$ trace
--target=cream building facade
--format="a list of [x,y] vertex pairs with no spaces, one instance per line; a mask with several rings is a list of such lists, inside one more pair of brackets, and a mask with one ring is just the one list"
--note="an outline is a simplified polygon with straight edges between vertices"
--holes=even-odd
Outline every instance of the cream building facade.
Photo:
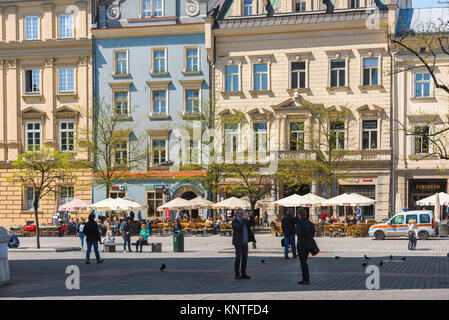
[[[279,150],[278,159],[301,159],[307,151],[309,133],[318,131],[317,121],[303,106],[304,101],[315,104],[322,104],[327,108],[350,111],[344,123],[334,125],[340,146],[353,152],[348,158],[356,163],[349,177],[340,180],[334,187],[333,196],[346,192],[356,192],[375,199],[376,205],[364,208],[365,218],[378,220],[388,217],[390,211],[391,131],[391,70],[392,57],[389,51],[388,33],[393,33],[400,7],[408,7],[408,2],[386,2],[375,10],[366,8],[371,4],[361,0],[354,9],[352,1],[338,1],[333,9],[320,5],[321,1],[305,1],[305,6],[298,7],[296,1],[270,1],[269,10],[263,9],[263,1],[224,1],[214,26],[210,23],[210,31],[214,40],[209,43],[209,56],[214,76],[212,84],[217,114],[242,112],[244,117],[237,127],[233,127],[235,147],[239,151],[258,149],[265,136],[267,152]],[[284,185],[277,185],[271,195],[265,199],[268,214],[272,216],[278,214],[277,208],[271,206],[271,202],[290,194],[312,192],[328,198],[330,192],[325,185],[315,182],[296,190],[290,190]],[[303,149],[291,141],[291,136],[302,137]],[[313,219],[319,218],[314,210]]]
[[[91,1],[65,1],[0,1],[0,166],[0,225],[7,227],[14,225],[23,225],[30,220],[35,220],[32,206],[33,194],[31,186],[12,185],[7,180],[14,170],[12,164],[19,154],[29,150],[37,150],[47,145],[72,155],[73,160],[86,160],[87,156],[77,150],[77,138],[82,130],[90,125],[86,116],[92,109],[92,48],[90,32],[91,18]],[[41,223],[50,222],[55,212],[56,204],[64,203],[76,197],[87,201],[91,201],[91,170],[78,170],[76,185],[59,186],[57,195],[51,195],[40,202],[39,219]]]
[[[394,176],[396,188],[395,192],[399,195],[404,206],[410,209],[420,209],[416,201],[439,192],[448,192],[448,177],[449,161],[440,159],[440,155],[446,153],[449,135],[445,133],[429,138],[428,136],[447,128],[448,124],[449,108],[448,93],[436,87],[430,73],[417,57],[411,54],[398,45],[392,44],[392,48],[395,52],[395,64],[398,70],[395,74],[393,91],[394,101],[394,122],[395,126],[394,153],[395,167]],[[435,75],[439,82],[446,85],[449,83],[449,56],[437,49],[436,62],[433,66],[433,56],[424,41],[430,36],[419,33],[432,24],[436,27],[440,26],[449,13],[449,8],[401,10],[397,26],[398,39],[406,32],[413,30],[417,33],[416,37],[407,36],[403,42],[418,52],[435,68]],[[441,34],[443,45],[448,46],[444,41],[445,35]],[[441,36],[436,34],[436,39]]]

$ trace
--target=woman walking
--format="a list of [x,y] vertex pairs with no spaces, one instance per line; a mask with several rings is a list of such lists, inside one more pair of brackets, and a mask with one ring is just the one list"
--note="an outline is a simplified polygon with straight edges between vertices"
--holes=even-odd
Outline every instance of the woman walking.
[[415,224],[416,222],[416,220],[410,220],[409,223],[407,231],[408,237],[409,237],[408,250],[416,250],[417,238],[417,228]]
[[84,241],[85,235],[83,231],[84,231],[85,223],[85,219],[83,218],[81,218],[81,222],[78,224],[77,229],[77,234],[80,239],[81,243],[81,250],[85,249],[84,248]]
[[148,232],[146,224],[142,224],[141,229],[139,236],[139,238],[136,242],[136,252],[138,251],[139,245],[140,247],[140,252],[144,252],[142,250],[143,244],[147,244],[147,240],[150,234]]

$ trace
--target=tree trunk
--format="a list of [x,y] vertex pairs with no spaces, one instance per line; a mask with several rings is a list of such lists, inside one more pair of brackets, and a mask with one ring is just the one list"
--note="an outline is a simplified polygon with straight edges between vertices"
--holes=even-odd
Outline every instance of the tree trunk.
[[[251,213],[254,219],[255,207],[255,202],[254,204],[251,200]],[[254,242],[252,242],[252,247],[253,249],[257,249],[255,240]],[[254,236],[254,240],[255,238],[255,226],[253,226],[251,228]]]
[[36,248],[39,249],[40,249],[40,233],[39,228],[38,211],[38,204],[34,203],[34,208],[36,231]]

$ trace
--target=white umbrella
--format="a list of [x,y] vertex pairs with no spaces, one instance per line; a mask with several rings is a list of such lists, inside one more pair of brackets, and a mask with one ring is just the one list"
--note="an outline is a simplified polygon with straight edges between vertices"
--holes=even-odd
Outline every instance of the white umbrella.
[[395,209],[396,213],[402,212],[404,207],[403,204],[401,195],[398,193],[396,193],[396,198]]
[[189,200],[189,209],[205,209],[212,208],[212,205],[214,205],[214,203],[208,200],[201,197],[196,197],[196,198]]
[[287,197],[273,202],[274,205],[288,207],[298,207],[302,206],[302,203],[304,203],[305,199],[301,196],[297,194],[293,194],[293,195]]
[[58,211],[70,211],[87,210],[90,204],[85,202],[85,201],[78,199],[73,199],[73,200],[64,204],[59,206],[58,209]]
[[88,208],[97,210],[102,211],[110,211],[108,210],[120,211],[137,210],[142,209],[146,207],[146,205],[139,203],[133,201],[128,199],[118,198],[112,199],[114,198],[107,198],[107,199],[100,201],[90,205]]
[[309,193],[300,197],[302,197],[302,200],[298,202],[302,205],[300,206],[313,207],[320,207],[322,203],[323,202],[327,200],[327,199],[324,198],[319,196],[312,193]]
[[248,202],[244,200],[240,199],[236,197],[232,197],[227,199],[226,199],[215,204],[210,207],[217,209],[223,208],[226,209],[238,209],[236,208],[248,209]]
[[370,198],[354,193],[345,193],[343,194],[335,197],[324,201],[322,203],[323,206],[369,206],[377,203],[376,202],[376,201]]
[[[247,202],[247,208],[245,209],[251,209],[251,204],[248,198],[248,197],[244,196],[246,197],[239,198],[242,200]],[[255,208],[262,208],[266,206],[261,202],[261,201],[257,201],[255,205]]]
[[[425,206],[429,205],[430,206],[434,206],[436,203],[436,195],[438,194],[434,194],[434,195],[427,197],[416,202],[417,204],[421,206]],[[439,200],[439,204],[442,206],[443,205],[449,205],[449,194],[443,192],[439,192],[441,193],[438,193]]]
[[175,210],[184,209],[188,209],[190,205],[190,203],[188,200],[181,198],[176,198],[172,200],[158,207],[157,206],[157,211],[162,211],[166,209],[171,209]]

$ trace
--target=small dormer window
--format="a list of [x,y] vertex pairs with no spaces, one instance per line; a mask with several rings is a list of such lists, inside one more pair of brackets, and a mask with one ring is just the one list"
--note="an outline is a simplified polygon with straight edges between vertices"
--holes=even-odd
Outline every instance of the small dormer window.
[[302,12],[306,11],[306,1],[302,0],[295,0],[295,12]]
[[360,8],[360,0],[349,0],[349,7],[352,8]]
[[245,16],[249,16],[253,14],[253,0],[244,0],[244,14]]

